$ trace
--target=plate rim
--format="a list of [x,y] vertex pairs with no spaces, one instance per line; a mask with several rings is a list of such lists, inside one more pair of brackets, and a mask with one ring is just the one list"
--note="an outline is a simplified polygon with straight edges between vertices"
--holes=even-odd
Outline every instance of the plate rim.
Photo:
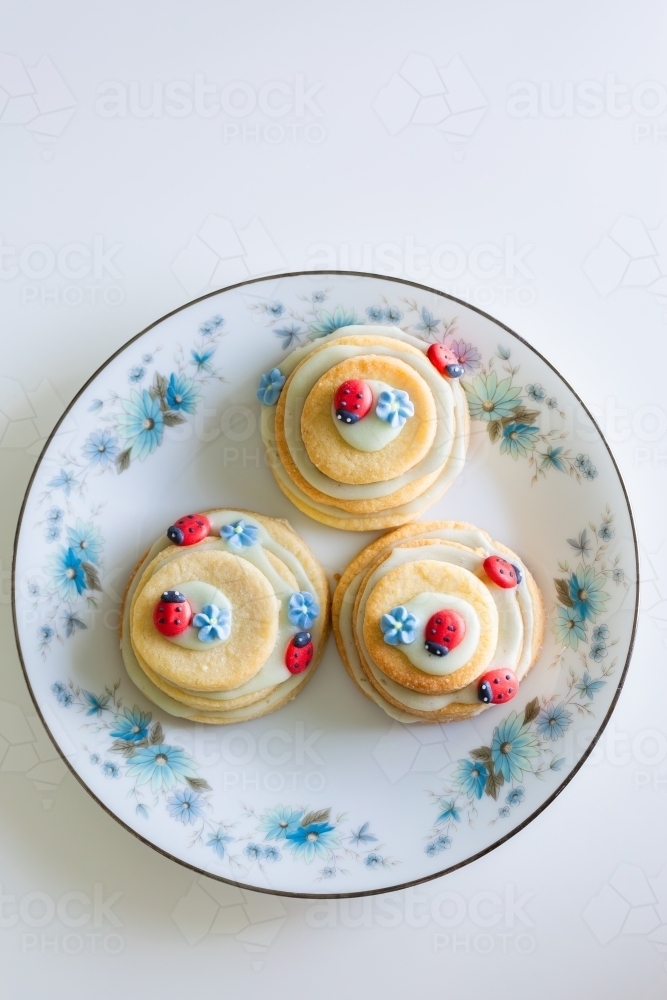
[[[364,271],[332,269],[304,269],[260,276],[222,287],[188,301],[163,315],[131,337],[111,354],[91,375],[71,399],[48,436],[32,470],[21,504],[12,548],[11,593],[12,622],[15,642],[24,679],[37,714],[57,752],[70,772],[95,802],[126,831],[154,851],[185,868],[205,877],[249,891],[284,897],[322,900],[366,897],[400,891],[441,878],[476,861],[500,847],[524,829],[546,810],[569,784],[594,750],[614,711],[625,683],[634,650],[640,605],[639,549],[634,515],[627,488],[614,454],[596,419],[572,385],[548,359],[528,341],[500,320],[471,303],[428,285],[393,276]],[[45,719],[29,678],[19,636],[16,599],[16,566],[19,540],[26,507],[36,476],[51,442],[78,399],[111,362],[137,340],[159,324],[193,305],[224,292],[266,281],[318,275],[331,275],[379,279],[419,289],[467,308],[495,324],[527,347],[549,367],[568,388],[593,424],[610,458],[622,491],[630,521],[635,565],[634,611],[627,655],[613,698],[588,747],[557,788],[522,822],[491,844],[462,861],[425,876],[395,885],[353,892],[323,893],[295,892],[252,885],[216,874],[173,855],[133,829],[99,798],[70,762],[52,733]]]

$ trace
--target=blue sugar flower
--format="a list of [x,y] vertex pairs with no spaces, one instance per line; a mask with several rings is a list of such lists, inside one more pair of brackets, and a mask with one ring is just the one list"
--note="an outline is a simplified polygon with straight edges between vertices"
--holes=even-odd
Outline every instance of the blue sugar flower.
[[310,324],[310,333],[311,339],[318,339],[328,335],[339,329],[349,326],[358,324],[358,320],[353,309],[347,311],[340,306],[336,306],[332,314],[322,310],[318,315],[316,321]]
[[277,848],[273,846],[268,846],[263,849],[263,859],[270,863],[275,863],[281,859],[281,855]]
[[600,640],[591,644],[591,648],[588,656],[595,661],[599,662],[608,655],[607,648],[605,642]]
[[201,398],[201,394],[193,379],[187,377],[183,374],[171,373],[166,392],[167,403],[170,409],[176,411],[183,411],[189,413],[194,413]]
[[520,457],[526,457],[536,446],[539,431],[537,427],[514,421],[503,428],[500,449],[501,453],[509,453],[515,461]]
[[582,679],[573,686],[581,692],[581,694],[592,701],[596,692],[602,688],[607,682],[603,680],[593,680],[590,676],[587,670],[585,670]]
[[114,763],[108,760],[103,763],[102,768],[102,772],[104,776],[110,779],[115,779],[120,777],[120,770],[118,766]]
[[539,755],[539,751],[535,746],[535,740],[532,734],[524,730],[523,721],[523,713],[512,712],[494,731],[491,744],[491,754],[494,768],[496,772],[503,775],[504,779],[508,782],[512,779],[521,780],[524,771],[532,771],[531,758]]
[[373,853],[369,853],[364,860],[364,864],[370,869],[376,869],[382,867],[384,859],[380,855]]
[[129,743],[137,743],[147,738],[149,725],[152,717],[152,712],[143,713],[136,705],[131,710],[125,706],[122,717],[117,717],[115,727],[110,733],[111,737],[125,741]]
[[467,795],[470,799],[474,797],[478,799],[482,797],[488,775],[488,770],[481,762],[465,759],[461,759],[452,775],[452,780],[458,783],[462,793]]
[[536,732],[541,737],[553,741],[557,740],[564,735],[571,722],[571,713],[566,709],[562,703],[555,705],[551,703],[541,709],[538,715],[536,725]]
[[298,592],[290,596],[288,608],[288,616],[291,623],[302,629],[309,629],[320,613],[319,605],[313,595],[308,592]]
[[383,318],[384,314],[383,309],[379,306],[373,306],[368,308],[367,308],[366,312],[371,322],[381,322]]
[[537,403],[541,403],[546,397],[546,391],[539,382],[534,384],[530,384],[526,386],[526,391],[529,398]]
[[385,310],[383,318],[387,322],[391,324],[398,324],[403,317],[403,313],[396,307],[390,307]]
[[604,641],[609,638],[609,630],[607,624],[602,624],[594,628],[592,632],[592,637],[594,641]]
[[604,523],[601,527],[598,532],[599,537],[604,541],[609,541],[613,538],[615,533],[613,529],[609,523]]
[[132,384],[140,383],[144,378],[146,374],[146,370],[143,366],[135,365],[128,372],[128,381]]
[[610,596],[602,589],[605,584],[605,577],[596,573],[593,567],[589,566],[580,568],[572,574],[568,582],[568,590],[573,608],[579,618],[593,620],[601,613],[605,612],[605,606]]
[[390,645],[409,644],[413,642],[416,636],[416,626],[418,622],[417,617],[402,606],[393,609],[387,614],[382,615],[380,623],[385,642]]
[[225,319],[218,314],[209,320],[201,324],[199,328],[199,333],[203,336],[207,337],[218,331],[225,323]]
[[201,642],[211,642],[215,640],[225,640],[231,633],[231,611],[227,608],[219,608],[212,604],[208,604],[203,607],[201,612],[194,616],[192,624],[199,629],[198,637]]
[[408,393],[402,390],[394,389],[390,390],[383,390],[379,395],[375,411],[378,418],[387,423],[394,429],[403,427],[407,419],[414,415],[414,405],[410,399]]
[[206,846],[211,847],[220,858],[224,858],[227,844],[233,841],[232,837],[225,834],[220,827],[215,834],[211,835],[207,842]]
[[259,531],[256,525],[246,524],[245,520],[241,519],[239,521],[223,526],[220,530],[220,534],[228,543],[232,547],[238,549],[254,545],[258,541]]
[[110,431],[106,430],[95,431],[90,434],[84,443],[82,450],[84,457],[88,459],[91,465],[103,471],[113,464],[120,450],[118,444],[117,439]]
[[265,839],[285,839],[287,834],[295,831],[303,814],[303,810],[294,810],[290,807],[284,807],[278,804],[275,808],[267,810],[263,815],[258,829],[266,834]]
[[525,798],[525,792],[522,786],[510,790],[505,801],[511,806],[519,805]]
[[151,782],[151,792],[155,793],[163,788],[170,790],[182,779],[189,777],[197,777],[194,763],[188,754],[181,748],[162,744],[158,744],[147,748],[140,748],[129,758],[128,776],[137,778],[137,786]]
[[447,801],[441,800],[440,804],[443,810],[436,820],[436,823],[448,821],[460,822],[460,814],[455,800]]
[[276,403],[287,378],[281,372],[277,367],[272,369],[268,374],[262,374],[260,380],[256,395],[260,402],[266,405],[272,405]]
[[99,527],[94,526],[92,522],[84,522],[78,517],[75,527],[68,527],[68,542],[75,555],[83,562],[89,562],[98,563],[103,546],[103,541]]
[[578,647],[579,641],[585,641],[586,637],[586,626],[585,622],[572,607],[566,607],[558,606],[556,612],[556,617],[553,624],[553,631],[557,638],[563,645],[568,646],[575,651]]
[[51,578],[51,588],[56,591],[62,600],[75,600],[84,590],[86,585],[84,572],[81,561],[76,555],[72,548],[60,547],[57,554],[50,556],[47,562],[47,572]]
[[67,497],[69,496],[73,487],[79,485],[74,473],[64,470],[66,469],[61,468],[59,473],[51,480],[47,484],[48,487],[55,488],[61,488]]
[[56,523],[49,523],[44,530],[44,536],[47,542],[51,543],[57,540],[61,537],[62,529],[61,525]]
[[185,825],[190,825],[194,823],[196,818],[202,817],[204,813],[201,804],[201,797],[190,788],[176,790],[172,796],[167,801],[170,815],[174,818],[178,819]]
[[[49,626],[45,624],[41,626],[38,630],[38,635],[40,642],[45,644],[50,642],[54,634],[54,630]],[[54,685],[51,689],[55,691],[57,687],[62,687],[62,685]]]
[[318,855],[323,858],[327,858],[329,851],[338,846],[339,842],[335,832],[335,827],[326,823],[312,823],[304,827],[300,826],[293,833],[288,833],[286,838],[290,843],[295,859],[303,858],[308,864]]
[[64,511],[60,508],[54,505],[46,512],[45,517],[48,524],[59,524],[62,520],[64,516]]
[[124,400],[122,404],[124,411],[116,420],[121,434],[130,448],[130,460],[138,459],[142,461],[158,448],[162,442],[164,431],[164,421],[158,398],[154,399],[146,389],[140,392],[132,391],[130,400]]

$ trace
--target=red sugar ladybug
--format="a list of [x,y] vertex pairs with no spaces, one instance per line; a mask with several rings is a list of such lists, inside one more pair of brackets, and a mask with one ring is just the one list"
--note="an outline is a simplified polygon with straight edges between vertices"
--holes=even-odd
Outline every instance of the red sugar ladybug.
[[452,379],[459,378],[464,374],[464,368],[459,362],[458,358],[451,349],[440,343],[435,343],[430,345],[427,352],[427,356],[438,372]]
[[341,384],[336,391],[334,398],[334,408],[337,419],[347,424],[354,424],[367,415],[371,408],[373,401],[373,396],[370,386],[361,379],[352,379]]
[[453,610],[443,609],[433,614],[428,620],[425,631],[425,648],[431,654],[440,657],[445,656],[460,644],[466,633],[466,624],[462,616]]
[[478,699],[487,704],[496,704],[506,702],[514,698],[519,688],[519,682],[514,672],[508,668],[501,667],[486,673],[481,677],[478,683]]
[[300,631],[293,636],[287,647],[285,655],[285,664],[291,674],[298,674],[305,671],[312,661],[314,649],[310,632],[306,631]]
[[180,518],[172,525],[167,530],[167,536],[172,543],[182,546],[186,546],[198,543],[207,537],[211,531],[211,525],[209,520],[204,514],[190,514]]
[[163,593],[153,613],[153,620],[156,628],[163,635],[169,637],[181,634],[189,625],[192,619],[192,610],[190,604],[182,593],[174,590]]
[[522,576],[519,567],[498,556],[490,556],[483,561],[483,569],[492,581],[502,588],[509,589],[516,587],[521,582]]

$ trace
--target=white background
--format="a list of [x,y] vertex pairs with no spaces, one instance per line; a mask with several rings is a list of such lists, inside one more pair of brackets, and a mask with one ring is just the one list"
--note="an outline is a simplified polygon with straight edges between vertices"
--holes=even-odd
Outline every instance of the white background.
[[[667,312],[667,207],[664,203],[667,121],[664,7],[658,3],[513,3],[159,4],[4,4],[0,74],[2,378],[0,382],[0,451],[3,679],[0,708],[0,951],[7,994],[17,998],[104,998],[126,994],[308,997],[441,995],[514,997],[663,997],[667,979],[667,892],[667,735],[664,668],[667,620],[665,327]],[[501,849],[444,879],[388,898],[321,904],[231,892],[153,853],[110,819],[65,770],[36,723],[15,650],[9,600],[12,540],[22,497],[44,438],[75,391],[110,354],[148,323],[197,294],[243,276],[317,266],[383,269],[390,258],[394,274],[429,284],[479,304],[525,337],[554,363],[600,419],[628,485],[642,547],[643,603],[635,655],[618,707],[598,750],[549,809]],[[180,82],[193,90],[197,78],[211,88],[198,103],[170,99]],[[212,215],[227,242],[206,245]]]

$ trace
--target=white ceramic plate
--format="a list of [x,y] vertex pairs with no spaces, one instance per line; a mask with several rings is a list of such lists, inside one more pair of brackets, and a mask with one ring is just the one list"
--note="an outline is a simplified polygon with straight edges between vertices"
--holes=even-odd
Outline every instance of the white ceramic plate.
[[[610,716],[628,668],[637,611],[637,548],[624,485],[604,439],[580,400],[548,362],[502,324],[445,294],[389,278],[339,272],[295,274],[247,282],[195,301],[152,325],[108,360],[73,401],[42,453],[26,495],[17,534],[14,574],[15,625],[24,670],[36,707],[70,769],[102,806],[129,830],[157,850],[208,875],[258,890],[316,896],[375,893],[436,877],[494,848],[544,809],[578,769]],[[272,368],[291,346],[356,322],[394,325],[429,340],[445,340],[462,358],[473,399],[496,401],[488,419],[473,420],[469,459],[463,476],[427,517],[472,521],[518,552],[533,572],[545,595],[549,619],[543,653],[511,706],[492,708],[472,721],[441,726],[395,723],[353,687],[332,641],[313,680],[295,701],[277,713],[236,727],[208,727],[169,717],[146,701],[126,676],[118,647],[116,625],[123,589],[137,559],[177,516],[197,508],[242,507],[289,519],[333,575],[375,536],[325,528],[301,515],[278,490],[263,458],[255,393],[260,374]],[[154,432],[142,431],[143,409],[152,405],[146,390],[163,377],[171,414],[166,423],[157,407]],[[487,779],[500,771],[499,743],[515,746],[503,785]],[[502,403],[511,385],[522,410],[508,414]],[[171,764],[161,770],[152,757],[166,745]]]

